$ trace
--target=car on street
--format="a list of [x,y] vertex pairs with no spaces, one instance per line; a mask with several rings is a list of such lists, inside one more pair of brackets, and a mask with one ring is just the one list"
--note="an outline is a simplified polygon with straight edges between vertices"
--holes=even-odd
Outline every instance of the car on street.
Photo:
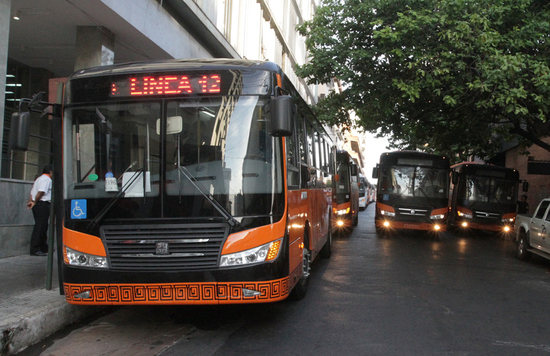
[[550,197],[540,202],[533,215],[523,214],[518,214],[516,221],[514,235],[517,246],[516,251],[516,257],[521,260],[526,260],[533,254],[541,256],[550,260]]

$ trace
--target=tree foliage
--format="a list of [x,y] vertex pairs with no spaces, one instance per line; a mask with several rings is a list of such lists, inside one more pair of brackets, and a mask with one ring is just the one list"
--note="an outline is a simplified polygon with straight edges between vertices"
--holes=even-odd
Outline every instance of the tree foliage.
[[515,140],[525,148],[534,143],[550,151],[550,146],[540,139],[550,134],[550,124],[547,120],[550,106],[550,5],[543,0],[323,0],[314,18],[298,27],[299,32],[307,37],[306,41],[311,61],[298,69],[298,74],[312,83],[328,83],[337,78],[345,89],[340,93],[333,93],[319,103],[316,110],[322,120],[330,124],[353,126],[347,113],[352,109],[359,118],[355,125],[391,138],[396,147],[413,148],[427,145],[434,152],[451,155],[489,157],[499,150],[500,143]]

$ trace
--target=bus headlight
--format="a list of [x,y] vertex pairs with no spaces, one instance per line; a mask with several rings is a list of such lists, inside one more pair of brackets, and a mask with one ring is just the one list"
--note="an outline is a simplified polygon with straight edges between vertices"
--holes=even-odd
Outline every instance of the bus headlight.
[[380,214],[386,216],[395,217],[395,212],[392,212],[380,209]]
[[505,218],[500,221],[503,223],[513,223],[515,220],[515,218]]
[[470,213],[466,213],[461,211],[458,211],[458,216],[465,218],[472,219],[473,217],[474,216]]
[[431,214],[430,219],[443,219],[445,218],[445,214],[438,214],[436,215],[432,215]]
[[282,238],[277,240],[260,246],[255,248],[244,251],[226,255],[222,255],[220,263],[220,267],[226,267],[253,264],[269,261],[276,259],[280,250],[282,242]]
[[344,215],[349,213],[350,212],[350,208],[349,207],[346,209],[338,210],[337,213],[337,215]]
[[64,246],[64,262],[69,265],[76,266],[86,267],[101,268],[108,268],[107,257],[93,255],[80,252]]

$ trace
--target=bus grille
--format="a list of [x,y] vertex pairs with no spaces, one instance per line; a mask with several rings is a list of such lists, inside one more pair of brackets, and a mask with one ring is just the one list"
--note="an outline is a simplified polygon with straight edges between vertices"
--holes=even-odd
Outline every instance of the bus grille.
[[494,219],[496,220],[501,218],[501,215],[497,213],[494,213],[482,211],[475,211],[475,217],[479,218],[488,219]]
[[428,210],[426,209],[402,208],[398,208],[399,213],[402,217],[403,215],[412,216],[426,216],[428,212]]
[[223,244],[228,234],[228,226],[224,224],[180,224],[176,225],[140,225],[118,226],[104,226],[100,228],[101,236],[107,249],[107,253],[112,269],[137,270],[141,271],[156,270],[194,270],[216,268]]

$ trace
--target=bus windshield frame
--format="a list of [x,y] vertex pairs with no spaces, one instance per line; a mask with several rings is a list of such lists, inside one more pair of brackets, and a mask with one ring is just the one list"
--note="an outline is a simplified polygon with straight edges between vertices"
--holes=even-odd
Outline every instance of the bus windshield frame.
[[[133,97],[124,99],[108,97],[102,89],[95,97],[107,99],[99,102],[75,103],[66,106],[64,114],[64,173],[64,200],[72,202],[66,206],[66,219],[69,227],[89,233],[94,229],[85,228],[84,222],[103,214],[102,219],[114,221],[175,218],[209,219],[223,217],[217,205],[248,228],[282,219],[284,211],[284,191],[282,140],[270,134],[270,95],[214,95]],[[72,85],[71,98],[84,98],[78,85]],[[88,202],[85,214],[75,209],[75,205],[84,201]],[[250,91],[258,93],[267,91],[256,86]],[[232,88],[223,88],[228,94]]]

